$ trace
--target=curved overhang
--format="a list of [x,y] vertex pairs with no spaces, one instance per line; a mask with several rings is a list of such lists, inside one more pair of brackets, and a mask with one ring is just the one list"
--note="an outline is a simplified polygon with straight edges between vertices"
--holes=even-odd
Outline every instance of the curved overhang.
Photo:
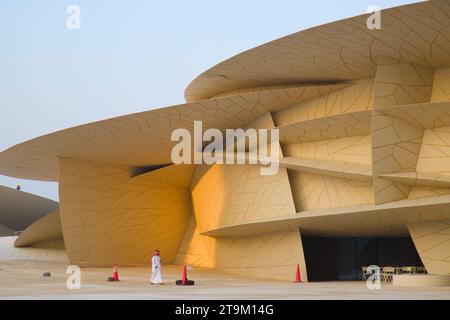
[[58,209],[43,217],[38,220],[25,229],[15,241],[14,246],[17,247],[24,247],[38,244],[43,243],[47,241],[58,240],[63,239],[59,209]]
[[2,186],[0,186],[0,225],[4,225],[16,231],[21,231],[23,230],[36,221],[53,211],[58,209],[59,205],[57,202],[35,195]]
[[376,71],[377,60],[381,57],[407,61],[436,68],[447,65],[450,58],[450,2],[443,0],[434,0],[382,10],[382,28],[378,30],[368,30],[367,25],[368,14],[358,16],[312,28],[275,40],[239,54],[213,67],[200,75],[189,84],[185,91],[186,101],[192,101],[206,99],[236,91],[259,87],[294,84],[338,82],[373,77]]
[[221,130],[228,128],[243,128],[265,113],[277,111],[292,105],[300,103],[345,87],[347,84],[329,85],[287,86],[248,91],[229,96],[189,103],[117,117],[67,129],[39,137],[12,147],[0,153],[0,174],[20,178],[47,181],[58,181],[59,173],[59,158],[75,158],[130,167],[145,167],[171,163],[171,151],[174,144],[170,139],[174,129],[183,128],[193,132],[194,121],[202,121],[203,129],[214,128]]
[[228,237],[238,237],[300,228],[303,235],[321,236],[370,237],[375,236],[398,237],[408,235],[407,224],[414,223],[449,219],[450,195],[417,199],[409,199],[392,202],[380,205],[362,205],[306,211],[300,212],[293,216],[286,217],[228,226],[203,232],[203,235],[219,238]]

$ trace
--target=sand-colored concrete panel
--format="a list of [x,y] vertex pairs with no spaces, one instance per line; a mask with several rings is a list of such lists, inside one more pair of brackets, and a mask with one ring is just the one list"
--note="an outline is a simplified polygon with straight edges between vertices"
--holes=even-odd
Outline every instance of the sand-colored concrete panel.
[[[60,214],[58,209],[35,222],[22,232],[18,238],[14,243],[15,247],[22,247],[33,246],[35,247],[40,245],[44,247],[49,247],[51,242],[58,240],[63,240],[63,235],[61,227],[61,223]],[[64,244],[62,241],[62,248],[64,248]]]
[[373,170],[374,178],[373,183],[375,195],[375,203],[379,204],[407,198],[410,190],[409,185],[381,177],[381,175],[402,172],[415,171],[424,133],[424,129],[413,125],[401,119],[378,112],[374,112],[372,118],[372,144]]
[[163,261],[170,263],[174,261],[191,215],[191,203],[188,185],[189,177],[192,173],[192,166],[170,166],[131,178],[129,169],[117,166],[111,171],[111,166],[84,160],[61,158],[60,163],[60,204],[61,223],[68,255],[71,262],[82,266],[111,265],[115,263],[122,265],[147,265],[154,249],[160,249]]
[[[261,140],[259,140],[259,135],[258,131],[266,129],[268,134],[267,138],[266,145],[267,150],[271,150],[271,135],[270,130],[276,127],[273,121],[272,114],[269,112],[262,115],[243,128],[244,132],[245,132],[243,140],[236,136],[234,137],[232,142],[228,141],[225,131],[224,152],[233,144],[235,152],[235,159],[243,158],[243,155],[239,146],[242,142],[245,146],[246,158],[247,160],[249,155],[248,153],[252,153],[253,155],[257,155],[260,149],[261,144]],[[275,142],[278,144],[279,152],[280,157],[282,157],[282,151],[279,142]],[[254,144],[250,145],[250,140],[253,140]]]
[[408,199],[377,205],[372,204],[304,211],[291,217],[270,219],[236,225],[208,231],[202,234],[217,238],[245,236],[287,230],[294,228],[300,228],[303,235],[329,237],[405,237],[409,235],[407,224],[450,219],[450,195],[413,199]]
[[423,141],[417,163],[417,171],[424,173],[444,175],[450,177],[450,127],[443,127],[445,128],[430,129],[425,131]]
[[312,159],[307,159],[288,157],[284,158],[280,159],[280,167],[286,168],[293,171],[297,171],[311,174],[315,174],[334,177],[367,182],[372,183],[372,173],[371,166],[365,164],[348,162]]
[[[338,81],[330,83],[309,83],[306,85],[301,85],[295,84],[255,87],[250,87],[233,91],[229,91],[222,94],[219,94],[212,99],[234,96],[240,96],[245,95],[249,97],[252,97],[255,102],[259,99],[266,99],[265,95],[271,92],[273,92],[280,96],[280,98],[286,98],[287,95],[298,97],[299,101],[307,101],[315,98],[341,89],[349,85],[348,83]],[[248,95],[252,93],[258,93],[258,96]]]
[[346,137],[370,135],[371,129],[371,113],[368,111],[360,111],[362,112],[346,113],[317,119],[309,120],[288,124],[278,127],[280,134],[280,142],[283,144],[292,144],[341,138]]
[[336,138],[311,142],[306,142],[290,144],[285,144],[282,146],[284,154],[287,157],[330,161],[372,165],[372,137],[369,133],[369,135],[345,137],[343,138]]
[[402,120],[414,126],[425,129],[432,129],[450,126],[450,102],[432,102],[430,103],[426,103],[412,104],[390,107],[378,110],[379,113],[389,115]]
[[290,170],[289,175],[293,196],[297,212],[330,208],[345,207],[362,204],[374,204],[374,197],[371,181],[360,181],[347,178],[339,178],[303,172],[299,172]]
[[426,268],[429,274],[444,275],[450,275],[450,220],[441,220],[439,221],[425,222],[412,224],[408,224],[408,228],[420,257]]
[[449,195],[450,193],[450,188],[438,187],[421,187],[413,186],[415,187],[411,187],[408,198],[410,199],[414,199],[428,197],[433,197],[445,195]]
[[432,102],[450,101],[450,68],[441,68],[435,70],[433,89],[431,99]]
[[405,61],[400,61],[387,58],[378,58],[377,70],[375,78],[374,93],[374,109],[379,110],[387,107],[412,104],[417,103],[425,103],[430,102],[433,88],[434,74],[434,69],[426,66]]
[[294,229],[290,231],[277,232],[248,237],[225,238],[217,240],[217,261],[216,268],[225,271],[236,274],[266,278],[284,280],[295,280],[295,273],[297,264],[301,265],[301,270],[302,280],[306,282],[307,278],[306,266],[299,229]]
[[286,169],[280,168],[279,172],[272,176],[264,176],[260,174],[260,167],[253,165],[215,165],[208,168],[200,168],[195,171],[193,180],[192,195],[194,209],[198,226],[201,232],[220,227],[272,217],[292,215],[296,213],[287,175]]
[[[281,169],[275,176],[261,176],[258,166],[240,165],[242,166],[213,165],[215,166],[200,166],[196,168],[191,185],[193,205],[198,232],[203,233],[211,229],[249,222],[271,217],[295,216],[295,209],[286,169]],[[278,279],[290,279],[297,263],[301,264],[305,275],[306,273],[299,229],[290,230],[254,237],[244,237],[229,239],[216,239],[203,235],[196,235],[197,231],[191,232],[195,247],[204,245],[209,254],[213,256],[214,267],[233,273],[244,274],[251,274],[255,276]]]
[[344,88],[316,98],[284,109],[273,113],[274,121],[277,126],[284,126],[290,124],[339,115],[344,114],[370,110],[373,108],[373,79],[363,79],[356,82]]
[[375,195],[375,202],[379,204],[408,198],[410,190],[410,185],[381,177],[382,174],[389,174],[398,172],[415,171],[423,136],[424,129],[393,115],[376,111],[397,106],[425,103],[430,103],[434,78],[434,68],[411,62],[382,57],[378,61],[374,87],[374,112],[372,116],[372,124],[373,170],[374,176],[373,183]]
[[450,176],[443,175],[430,173],[414,172],[398,172],[400,173],[386,174],[380,175],[381,177],[393,180],[405,184],[412,186],[425,187],[450,188]]
[[192,214],[185,232],[184,237],[181,243],[175,260],[176,264],[193,266],[214,268],[216,264],[216,240],[207,236],[202,236],[200,233],[195,220],[195,215]]

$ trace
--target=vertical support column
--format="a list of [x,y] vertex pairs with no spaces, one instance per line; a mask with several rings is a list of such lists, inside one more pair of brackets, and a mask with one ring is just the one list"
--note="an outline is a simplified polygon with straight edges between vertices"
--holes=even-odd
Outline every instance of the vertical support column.
[[110,266],[115,263],[122,265],[144,265],[148,263],[151,252],[155,249],[161,249],[162,259],[167,263],[174,262],[191,214],[191,205],[188,187],[192,176],[192,167],[188,165],[184,166],[169,166],[136,176],[130,178],[130,169],[121,166],[78,159],[61,158],[59,183],[61,226],[68,256],[71,263],[84,267],[95,266]]
[[420,257],[425,266],[427,271],[430,274],[445,275],[450,275],[450,220],[441,221],[421,222],[420,223],[408,224],[408,228],[412,239]]

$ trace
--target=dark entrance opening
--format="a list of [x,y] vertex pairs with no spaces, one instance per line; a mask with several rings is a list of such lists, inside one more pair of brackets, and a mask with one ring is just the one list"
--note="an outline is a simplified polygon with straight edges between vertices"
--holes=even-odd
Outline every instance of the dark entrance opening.
[[409,238],[334,238],[302,237],[302,240],[306,263],[309,281],[333,281],[340,280],[349,281],[362,279],[362,267],[366,266],[375,265],[382,267],[387,266],[397,267],[410,266],[423,266],[412,240]]

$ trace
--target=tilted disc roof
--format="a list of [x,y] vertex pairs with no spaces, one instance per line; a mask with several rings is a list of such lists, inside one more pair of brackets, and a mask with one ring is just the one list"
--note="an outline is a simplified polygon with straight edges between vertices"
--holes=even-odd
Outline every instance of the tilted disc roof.
[[190,83],[185,92],[186,101],[193,101],[210,98],[223,93],[254,87],[284,84],[302,84],[312,82],[328,82],[359,79],[374,76],[378,57],[385,57],[398,59],[434,67],[446,66],[450,58],[450,0],[435,0],[383,10],[381,14],[382,30],[368,30],[367,25],[368,14],[355,17],[319,26],[284,37],[239,54],[215,66],[203,73]]
[[194,121],[202,121],[204,130],[211,128],[222,130],[229,128],[243,128],[260,116],[268,112],[277,111],[293,104],[314,98],[346,86],[342,85],[298,86],[288,86],[272,88],[266,88],[218,98],[190,103],[118,117],[67,129],[39,137],[12,147],[0,153],[0,174],[21,178],[48,181],[57,181],[59,176],[59,158],[76,158],[131,167],[141,167],[171,163],[171,149],[177,143],[171,141],[172,132],[176,129],[183,128],[193,132]]
[[187,103],[180,105],[123,116],[60,131],[25,142],[0,153],[0,174],[22,178],[54,181],[58,180],[58,158],[63,157],[86,159],[131,167],[167,164],[171,162],[170,154],[173,144],[170,138],[174,129],[185,128],[192,131],[194,120],[203,120],[204,129],[215,128],[221,130],[244,127],[266,112],[274,112],[341,88],[350,80],[374,77],[378,57],[388,57],[434,67],[447,66],[450,59],[450,0],[436,0],[389,9],[382,11],[382,30],[368,30],[366,23],[368,14],[320,26],[279,39],[240,54],[215,66],[201,75],[190,84],[186,90]]
[[2,186],[0,186],[0,224],[5,225],[14,230],[19,231],[23,230],[33,223],[49,213],[59,208],[59,204],[55,201],[22,191],[20,191]]

